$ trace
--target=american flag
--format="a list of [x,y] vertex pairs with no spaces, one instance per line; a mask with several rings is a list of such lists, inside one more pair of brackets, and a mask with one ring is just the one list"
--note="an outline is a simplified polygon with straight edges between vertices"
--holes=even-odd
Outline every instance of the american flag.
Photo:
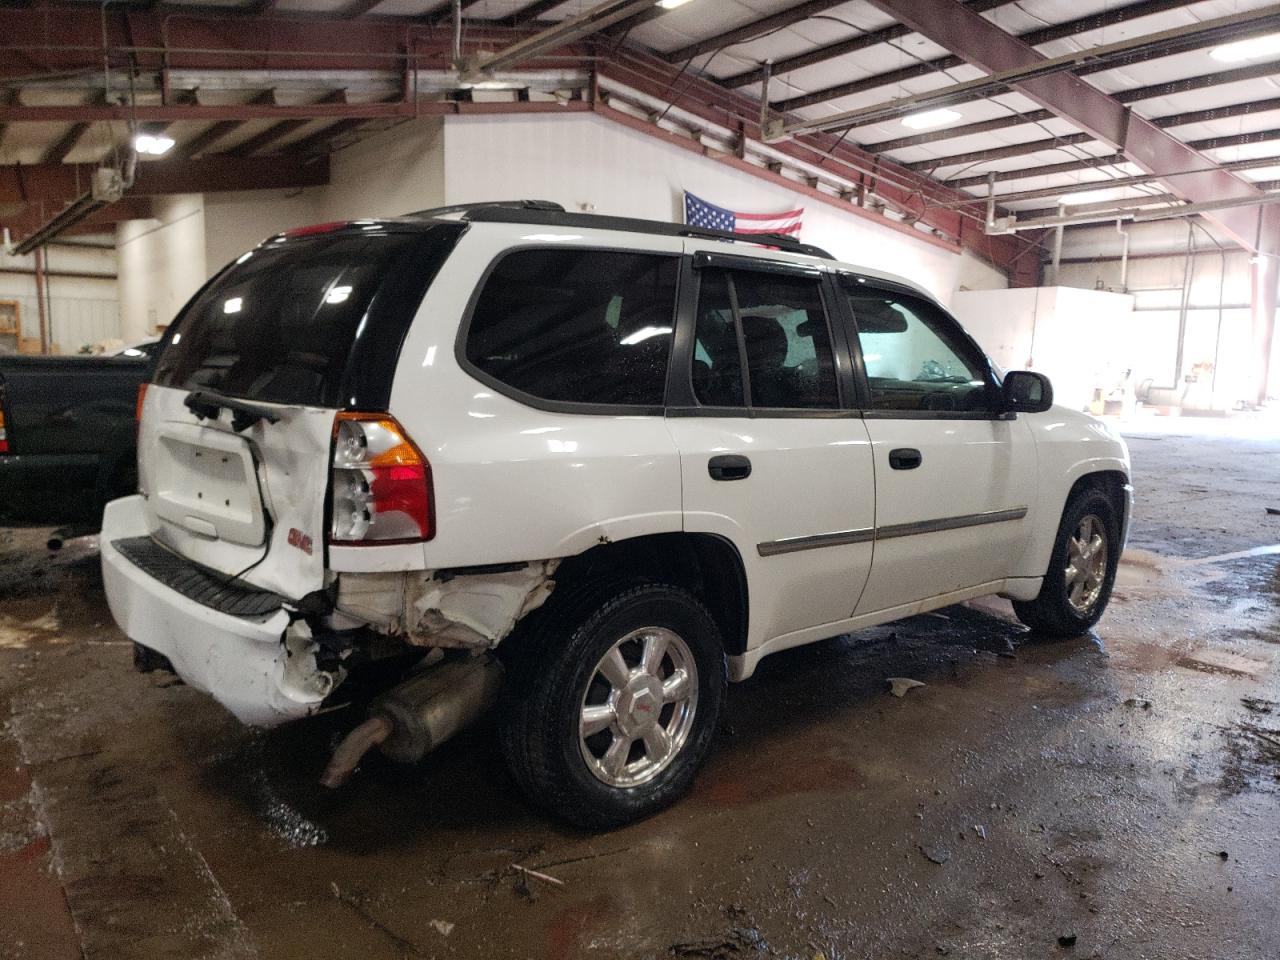
[[748,234],[768,234],[799,235],[804,208],[774,213],[746,213],[733,211],[710,203],[685,190],[684,194],[685,210],[685,224],[724,231]]

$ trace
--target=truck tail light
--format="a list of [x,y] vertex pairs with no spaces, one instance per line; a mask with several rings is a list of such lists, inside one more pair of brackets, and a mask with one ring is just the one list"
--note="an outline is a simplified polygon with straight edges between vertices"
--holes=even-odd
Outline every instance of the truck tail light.
[[147,392],[148,382],[143,382],[138,385],[136,400],[135,411],[135,424],[140,424],[146,392]]
[[434,534],[432,483],[429,463],[398,422],[390,415],[340,412],[335,419],[330,487],[330,543],[351,545],[430,540]]
[[5,417],[3,409],[0,409],[0,454],[9,453],[9,447]]

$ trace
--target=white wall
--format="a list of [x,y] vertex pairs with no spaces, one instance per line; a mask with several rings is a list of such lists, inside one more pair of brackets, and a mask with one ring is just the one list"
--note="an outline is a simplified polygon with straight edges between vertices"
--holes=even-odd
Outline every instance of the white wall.
[[[331,159],[331,183],[319,190],[318,209],[321,221],[368,217],[392,217],[442,205],[446,202],[444,126],[440,118],[432,117],[402,123],[366,138],[334,154]],[[499,176],[488,177],[485,199],[504,198],[512,192]],[[471,163],[488,173],[494,157],[472,157]],[[506,141],[504,153],[517,152],[521,146],[518,138]]]
[[331,177],[328,186],[286,191],[250,191],[205,195],[204,214],[207,271],[209,275],[271,235],[295,227],[332,220],[395,216],[444,204],[443,161],[443,124],[437,117],[401,123],[370,135],[331,156]]
[[538,117],[425,118],[393,125],[333,154],[329,186],[296,191],[255,191],[170,198],[156,202],[157,220],[127,223],[118,229],[122,327],[125,338],[140,336],[167,322],[206,278],[271,234],[304,224],[350,218],[395,216],[448,203],[533,197],[555,200],[572,210],[665,220],[682,219],[682,190],[687,188],[713,203],[756,212],[805,207],[803,237],[848,261],[909,276],[947,303],[959,287],[978,290],[1008,286],[1004,275],[968,253],[960,255],[797,194],[594,116]]
[[[1173,221],[1126,225],[1131,251],[1124,288],[1135,298],[1133,324],[1144,344],[1134,363],[1136,385],[1149,380],[1154,386],[1174,389],[1180,396],[1186,385],[1175,381],[1179,320],[1185,285],[1188,304],[1182,376],[1195,374],[1213,393],[1213,406],[1227,410],[1238,400],[1250,398],[1253,366],[1251,266],[1247,252],[1218,237],[1221,249],[1204,229]],[[1064,256],[1100,258],[1086,262],[1061,265],[1061,283],[1091,289],[1098,285],[1119,291],[1121,237],[1112,226],[1075,229],[1064,236]]]
[[[56,274],[47,279],[48,327],[50,342],[60,353],[75,353],[81,346],[121,336],[116,280],[55,276],[60,272],[101,274],[111,279],[117,273],[115,250],[108,246],[96,248],[55,244],[45,248],[46,269]],[[0,273],[0,300],[15,300],[20,305],[23,338],[36,339],[39,335],[39,310],[33,273]],[[34,272],[35,255],[9,256],[0,251],[0,268]],[[87,238],[85,242],[102,242],[102,238]]]
[[1065,287],[958,292],[951,305],[960,321],[998,365],[1008,369],[1034,369],[1047,375],[1053,383],[1056,402],[1077,409],[1084,409],[1092,399],[1095,387],[1108,391],[1120,382],[1126,369],[1133,369],[1135,377],[1142,375],[1139,366],[1148,361],[1148,333],[1133,311],[1133,298],[1124,295]]
[[117,253],[119,265],[119,288],[122,338],[127,341],[151,335],[157,326],[167,325],[176,313],[206,280],[206,245],[203,196],[197,194],[157,198],[153,206],[156,217],[149,220],[129,221],[117,227]]
[[964,257],[773,184],[596,116],[576,114],[556,119],[544,116],[502,117],[448,117],[444,122],[444,169],[445,201],[449,204],[499,198],[536,198],[557,201],[569,210],[673,221],[682,220],[682,191],[686,189],[717,205],[744,211],[767,212],[805,207],[802,239],[825,248],[843,260],[908,276],[948,303],[962,281],[973,288],[1007,284],[1002,275],[972,257]]
[[322,219],[320,212],[320,194],[324,188],[310,188],[303,190],[277,191],[249,191],[229,193],[212,193],[204,195],[204,219],[206,262],[206,273],[210,276],[266,238],[284,230],[317,222]]

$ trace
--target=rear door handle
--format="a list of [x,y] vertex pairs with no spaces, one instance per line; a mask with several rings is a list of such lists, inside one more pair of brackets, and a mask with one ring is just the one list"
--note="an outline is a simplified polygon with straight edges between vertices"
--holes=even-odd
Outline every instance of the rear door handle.
[[889,451],[889,463],[892,468],[898,470],[908,470],[917,468],[922,464],[923,458],[921,453],[918,449],[910,448],[899,448]]
[[751,472],[751,462],[746,456],[738,455],[719,455],[711,458],[708,462],[708,471],[711,478],[718,481],[732,481],[748,478]]

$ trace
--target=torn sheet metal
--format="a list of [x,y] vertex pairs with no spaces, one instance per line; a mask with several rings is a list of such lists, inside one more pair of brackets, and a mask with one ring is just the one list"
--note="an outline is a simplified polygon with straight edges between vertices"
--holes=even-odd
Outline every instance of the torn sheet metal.
[[434,647],[490,648],[509,634],[520,619],[543,604],[554,589],[553,574],[559,560],[533,562],[511,571],[459,575],[443,578],[434,572],[426,574],[343,574],[339,578],[336,608],[339,613],[367,622],[382,632],[400,635],[414,645]]

